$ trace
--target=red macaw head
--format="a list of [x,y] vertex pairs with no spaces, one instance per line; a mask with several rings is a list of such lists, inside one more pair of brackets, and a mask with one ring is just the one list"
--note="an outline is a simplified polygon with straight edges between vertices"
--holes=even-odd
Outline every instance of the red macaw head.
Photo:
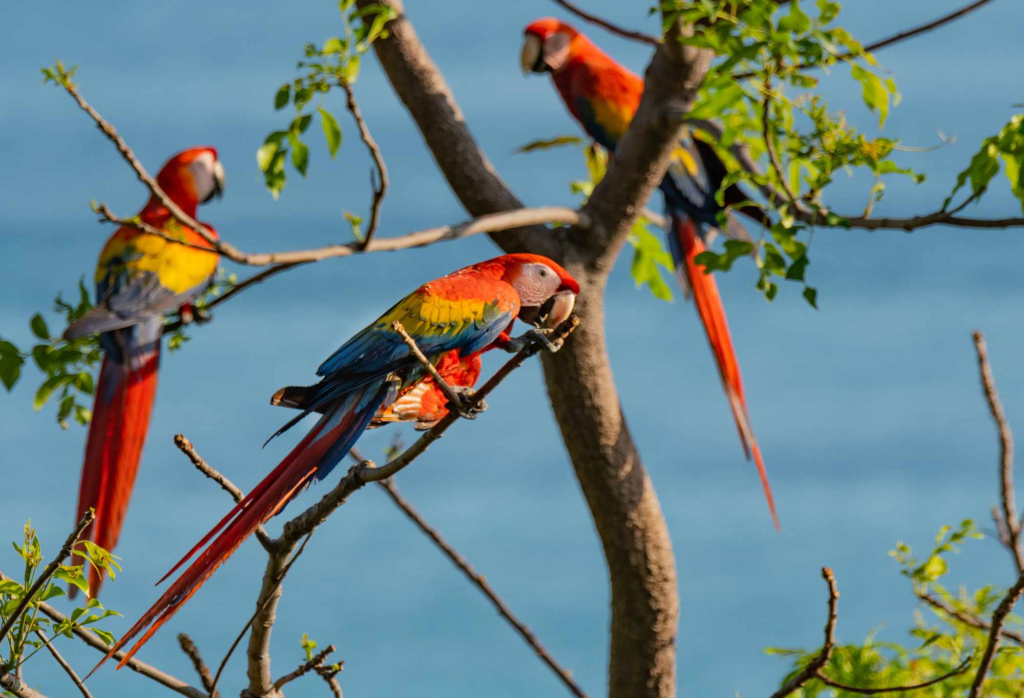
[[574,53],[574,43],[586,42],[586,38],[571,26],[554,18],[544,18],[535,21],[526,27],[521,56],[521,66],[524,74],[550,72],[558,72]]
[[502,279],[514,287],[520,298],[521,307],[519,318],[536,325],[552,328],[556,327],[568,318],[573,310],[576,297],[580,291],[579,283],[562,267],[550,259],[540,255],[522,253],[505,255],[491,261],[500,263],[503,269]]
[[222,195],[225,184],[225,172],[215,149],[211,147],[196,147],[184,151],[172,157],[161,169],[157,176],[157,181],[161,188],[174,202],[193,215],[198,204],[207,202],[216,196]]

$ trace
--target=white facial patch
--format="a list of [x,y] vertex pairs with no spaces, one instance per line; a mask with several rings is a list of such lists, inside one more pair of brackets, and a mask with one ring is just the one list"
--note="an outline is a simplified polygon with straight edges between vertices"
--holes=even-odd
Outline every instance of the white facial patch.
[[538,263],[531,263],[524,266],[520,275],[514,285],[520,297],[523,306],[540,306],[556,292],[561,283],[559,276],[546,265]]
[[203,152],[193,160],[189,166],[189,170],[192,175],[196,196],[199,201],[204,201],[214,191],[215,183],[215,169],[218,164],[214,159],[213,153],[208,152]]
[[565,63],[568,57],[571,39],[567,34],[560,32],[556,32],[547,38],[544,43],[543,50],[544,60],[548,67],[553,71],[559,70]]

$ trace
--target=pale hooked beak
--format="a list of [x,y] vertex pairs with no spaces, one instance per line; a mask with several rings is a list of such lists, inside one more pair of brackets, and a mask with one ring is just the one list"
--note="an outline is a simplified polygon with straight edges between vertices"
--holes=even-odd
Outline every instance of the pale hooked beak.
[[218,160],[214,166],[214,195],[218,198],[222,197],[226,184],[226,174],[222,163]]
[[566,290],[558,293],[549,300],[545,305],[544,309],[547,310],[548,303],[551,304],[546,316],[542,321],[542,327],[554,329],[556,328],[568,319],[572,313],[577,295],[570,291]]
[[525,35],[524,42],[521,52],[520,61],[522,71],[524,75],[528,75],[532,72],[543,72],[546,67],[543,62],[542,53],[542,40],[535,34],[530,33]]

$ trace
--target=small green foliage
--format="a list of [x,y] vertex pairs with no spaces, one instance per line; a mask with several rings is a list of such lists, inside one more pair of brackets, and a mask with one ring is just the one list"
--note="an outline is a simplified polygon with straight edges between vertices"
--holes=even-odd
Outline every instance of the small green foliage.
[[306,661],[312,660],[314,653],[313,651],[318,647],[318,643],[308,637],[307,633],[303,633],[301,643],[301,647],[305,655]]
[[638,288],[646,284],[656,299],[672,302],[673,298],[671,289],[664,279],[662,270],[667,271],[671,277],[674,267],[672,256],[663,247],[660,239],[648,230],[649,221],[641,216],[633,225],[628,239],[635,249],[630,272]]
[[286,130],[271,132],[257,151],[257,163],[268,189],[276,199],[284,188],[287,178],[285,162],[290,151],[292,166],[305,178],[309,164],[309,147],[302,138],[313,115],[305,110],[317,98],[315,111],[319,113],[326,143],[331,159],[335,157],[342,144],[342,131],[336,117],[323,105],[323,97],[334,89],[340,87],[350,89],[358,79],[362,57],[374,40],[387,36],[386,23],[395,17],[393,8],[375,5],[360,10],[354,9],[354,0],[342,0],[338,4],[345,36],[330,37],[319,47],[309,42],[304,48],[304,59],[296,65],[302,73],[291,82],[280,86],[274,94],[274,108],[281,111],[291,103],[297,114]]
[[66,68],[61,60],[56,60],[54,67],[45,67],[41,68],[44,84],[52,82],[56,85],[67,89],[75,84],[70,81],[77,71],[78,65]]
[[[875,688],[918,684],[949,674],[973,657],[966,670],[930,687],[907,695],[950,698],[966,696],[973,681],[978,661],[988,641],[988,629],[977,628],[931,605],[926,605],[914,614],[914,625],[908,632],[910,643],[879,642],[871,632],[863,643],[836,646],[829,664],[824,668],[825,675],[837,682],[859,688]],[[930,595],[960,615],[984,619],[990,617],[1005,592],[986,585],[970,593],[962,587],[956,595],[944,588],[938,581],[950,571],[946,556],[959,552],[960,546],[969,540],[984,538],[971,520],[964,520],[957,528],[942,527],[927,558],[920,560],[915,557],[910,547],[900,540],[890,555],[900,564],[900,573],[911,581],[912,590],[917,596]],[[1017,645],[1004,645],[997,654],[982,695],[1008,698],[1019,695],[1021,676],[1024,672],[1024,653]],[[790,658],[792,665],[790,672],[780,683],[788,681],[819,653],[820,649],[804,650],[769,648],[765,652]],[[803,689],[791,695],[806,698],[821,696],[851,697],[857,694],[829,688],[813,678]],[[1011,625],[1020,625],[1020,620],[1011,615]]]
[[944,203],[943,208],[947,209],[956,193],[969,181],[971,186],[972,196],[977,197],[986,191],[991,181],[999,171],[1001,160],[1013,194],[1021,203],[1024,210],[1024,183],[1020,178],[1021,170],[1024,165],[1024,114],[1017,114],[1005,125],[998,135],[987,138],[983,141],[980,149],[972,158],[969,166],[958,175],[954,189]]
[[343,216],[350,225],[353,235],[356,240],[361,241],[364,239],[362,234],[361,225],[363,218],[348,211],[344,211]]
[[[80,588],[88,597],[89,585],[82,565],[60,565],[56,572],[31,598],[24,611],[16,620],[8,637],[0,639],[0,643],[6,642],[6,651],[0,649],[0,673],[10,671],[27,660],[44,646],[36,631],[44,631],[54,636],[49,641],[55,641],[59,635],[71,639],[74,629],[92,625],[111,616],[122,616],[118,612],[106,609],[95,599],[88,599],[84,606],[74,609],[64,621],[55,622],[39,614],[41,604],[52,598],[65,595],[64,589],[56,582],[65,582]],[[44,556],[35,530],[30,521],[24,526],[22,543],[12,542],[13,547],[21,559],[24,570],[23,581],[0,581],[0,624],[5,624],[12,616],[42,572],[44,565]],[[75,550],[87,563],[106,571],[113,581],[115,572],[121,569],[112,554],[88,541],[79,541]],[[91,627],[108,645],[114,641],[114,635],[102,629]],[[34,649],[26,655],[27,648]]]

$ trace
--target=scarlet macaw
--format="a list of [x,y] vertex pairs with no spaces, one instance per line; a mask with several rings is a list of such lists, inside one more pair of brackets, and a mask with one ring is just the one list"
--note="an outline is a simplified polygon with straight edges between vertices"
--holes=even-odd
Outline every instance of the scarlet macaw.
[[[722,208],[714,198],[727,171],[710,146],[687,133],[676,150],[672,164],[661,185],[671,228],[668,238],[680,283],[687,294],[691,293],[709,340],[746,456],[755,460],[776,530],[779,525],[763,459],[751,426],[739,367],[716,282],[694,258],[706,249],[708,238],[718,226],[717,215]],[[520,66],[526,74],[550,72],[556,88],[570,112],[591,138],[610,152],[614,152],[620,139],[625,133],[639,105],[644,86],[642,79],[616,62],[571,26],[553,18],[536,20],[526,28]],[[737,204],[747,198],[734,186],[726,189],[726,203]],[[761,220],[758,210],[741,207],[743,211]]]
[[[76,521],[92,506],[96,511],[96,520],[87,537],[109,551],[116,545],[130,498],[148,428],[155,393],[164,315],[189,303],[206,289],[218,267],[219,255],[168,241],[125,225],[113,233],[101,252],[95,274],[97,306],[66,329],[64,339],[73,339],[97,332],[104,355],[97,384],[80,485]],[[224,170],[213,147],[192,148],[170,158],[156,177],[161,188],[183,211],[194,217],[198,206],[223,193]],[[210,247],[197,232],[179,225],[153,196],[139,214],[141,221],[195,245]],[[90,595],[97,596],[103,578],[95,566],[90,571]]]
[[153,623],[120,662],[119,668],[184,604],[255,529],[272,517],[314,481],[323,480],[342,459],[379,413],[384,421],[409,420],[425,423],[438,418],[437,396],[420,402],[420,408],[405,410],[396,407],[401,399],[415,399],[415,392],[431,396],[435,387],[392,324],[397,319],[433,364],[438,365],[452,378],[474,376],[480,353],[494,346],[514,350],[523,344],[523,338],[511,339],[508,334],[517,315],[525,318],[548,308],[551,327],[570,315],[580,285],[557,263],[536,254],[510,254],[472,265],[421,286],[340,347],[316,371],[322,380],[314,386],[284,388],[276,392],[271,403],[300,408],[304,411],[274,434],[281,434],[308,414],[320,411],[323,415],[283,461],[214,527],[164,578],[171,575],[205,545],[206,549],[108,653],[104,661]]

